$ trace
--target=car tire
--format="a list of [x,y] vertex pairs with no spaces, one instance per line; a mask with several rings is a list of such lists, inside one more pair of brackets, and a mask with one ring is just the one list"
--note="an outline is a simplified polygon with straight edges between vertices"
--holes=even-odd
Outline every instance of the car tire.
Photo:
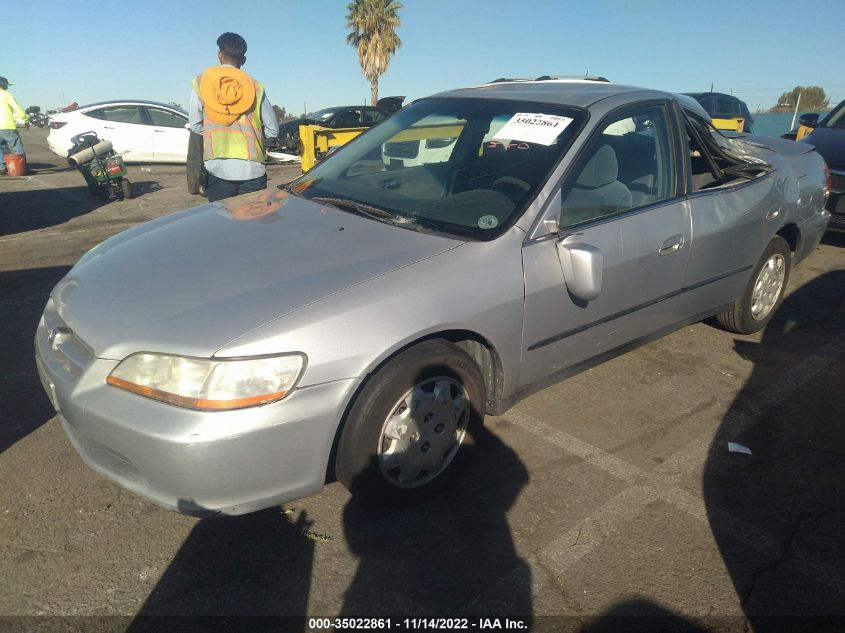
[[773,316],[783,299],[791,267],[791,253],[788,243],[781,237],[776,235],[768,245],[753,271],[743,294],[733,305],[731,309],[714,317],[720,329],[739,334],[752,334],[764,328]]
[[397,355],[372,376],[358,395],[348,415],[338,443],[335,470],[338,480],[359,499],[378,505],[412,504],[444,486],[455,469],[455,459],[472,428],[484,420],[485,387],[481,371],[473,359],[457,345],[441,340],[431,340],[419,344]]
[[121,179],[121,189],[124,199],[133,199],[133,193],[130,181],[126,179]]

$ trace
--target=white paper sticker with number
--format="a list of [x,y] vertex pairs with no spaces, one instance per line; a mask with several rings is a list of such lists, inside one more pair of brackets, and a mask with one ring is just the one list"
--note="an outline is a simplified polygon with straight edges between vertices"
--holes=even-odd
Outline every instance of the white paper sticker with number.
[[494,138],[507,140],[541,144],[547,146],[553,144],[560,133],[574,120],[568,117],[538,113],[516,113],[496,134]]

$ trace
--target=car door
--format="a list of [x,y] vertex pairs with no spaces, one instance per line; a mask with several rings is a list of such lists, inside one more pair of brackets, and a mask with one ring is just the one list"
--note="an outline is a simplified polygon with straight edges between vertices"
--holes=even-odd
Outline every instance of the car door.
[[568,172],[545,217],[558,216],[559,231],[526,241],[523,250],[525,285],[525,311],[522,366],[519,383],[523,387],[670,326],[685,318],[678,308],[691,242],[690,211],[683,196],[676,117],[665,102],[651,102],[610,114],[598,127]]
[[151,160],[153,156],[152,132],[150,126],[146,125],[141,105],[116,105],[103,107],[98,111],[99,117],[102,121],[102,132],[100,138],[111,142],[115,151],[123,155],[125,160],[139,162]]
[[687,187],[693,233],[696,237],[690,252],[690,260],[684,284],[688,291],[685,297],[685,310],[693,314],[703,313],[729,304],[742,294],[751,272],[786,212],[774,172],[762,164],[758,173],[748,172],[751,177],[732,176],[724,172],[732,166],[717,154],[710,128],[705,121],[688,112],[682,112],[687,148],[684,159],[686,170],[689,174]]
[[185,126],[188,122],[187,116],[166,109],[147,106],[145,109],[149,123],[152,129],[153,156],[155,161],[185,162],[187,156],[189,133]]

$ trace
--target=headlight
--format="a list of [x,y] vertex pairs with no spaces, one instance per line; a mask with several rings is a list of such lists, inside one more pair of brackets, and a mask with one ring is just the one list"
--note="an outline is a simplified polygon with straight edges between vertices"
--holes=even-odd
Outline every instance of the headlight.
[[306,365],[305,355],[295,354],[239,359],[207,359],[172,356],[150,353],[138,353],[124,358],[106,379],[108,384],[140,395],[182,407],[205,410],[228,410],[260,405],[283,398],[292,390]]

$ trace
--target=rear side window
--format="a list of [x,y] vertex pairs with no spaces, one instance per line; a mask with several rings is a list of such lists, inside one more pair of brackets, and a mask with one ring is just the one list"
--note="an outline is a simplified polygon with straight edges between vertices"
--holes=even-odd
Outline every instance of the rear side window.
[[168,111],[154,108],[147,108],[147,111],[152,121],[153,125],[157,126],[177,128],[183,128],[187,122],[187,118]]
[[378,110],[365,109],[363,112],[363,121],[366,123],[378,123],[382,121],[386,118],[385,114]]

